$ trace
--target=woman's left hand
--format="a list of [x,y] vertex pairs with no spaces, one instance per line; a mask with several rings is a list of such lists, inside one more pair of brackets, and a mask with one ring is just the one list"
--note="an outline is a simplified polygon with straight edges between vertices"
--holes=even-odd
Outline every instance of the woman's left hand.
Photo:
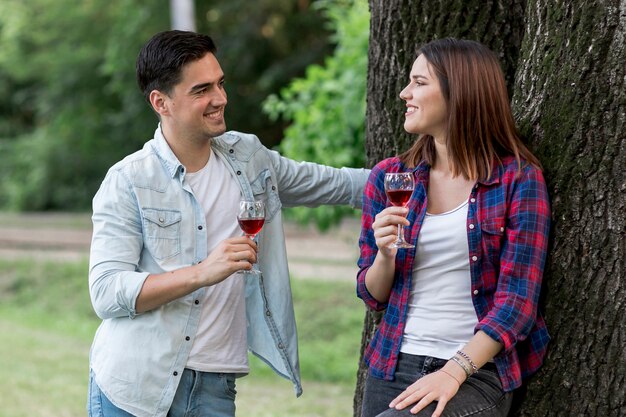
[[431,417],[439,417],[442,413],[448,401],[458,392],[460,385],[456,379],[442,371],[437,371],[421,378],[411,385],[391,402],[389,406],[399,410],[403,409],[412,404],[416,405],[409,411],[415,415],[433,401],[437,401],[437,406]]

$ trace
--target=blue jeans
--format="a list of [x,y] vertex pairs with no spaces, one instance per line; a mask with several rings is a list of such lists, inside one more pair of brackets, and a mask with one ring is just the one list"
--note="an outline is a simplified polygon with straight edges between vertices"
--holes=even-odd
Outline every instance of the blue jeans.
[[[394,380],[388,381],[368,376],[365,385],[361,417],[430,417],[436,408],[436,402],[431,403],[417,414],[410,414],[411,406],[401,410],[390,409],[388,404],[397,396],[418,379],[441,368],[446,364],[447,360],[430,357],[412,355],[400,353]],[[457,393],[447,404],[441,417],[506,417],[511,406],[513,395],[502,391],[502,387],[494,364],[488,363],[463,383]]]
[[[167,417],[235,417],[235,398],[236,394],[235,385],[235,374],[202,372],[186,369],[183,373],[172,404],[168,413]],[[96,384],[92,373],[90,377],[88,400],[88,417],[133,417],[133,415],[114,406]]]

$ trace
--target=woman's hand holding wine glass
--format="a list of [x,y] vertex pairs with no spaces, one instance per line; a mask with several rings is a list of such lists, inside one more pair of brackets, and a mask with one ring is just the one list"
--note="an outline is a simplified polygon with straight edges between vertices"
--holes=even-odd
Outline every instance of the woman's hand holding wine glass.
[[378,251],[374,261],[366,275],[365,282],[368,290],[373,297],[380,302],[388,302],[394,278],[396,264],[395,259],[399,248],[410,248],[415,247],[403,240],[403,227],[410,224],[406,217],[410,211],[406,206],[412,194],[414,187],[413,173],[386,173],[384,183],[385,191],[392,205],[377,213],[371,226]]
[[398,250],[393,244],[398,239],[397,226],[407,226],[410,224],[406,217],[409,210],[405,207],[390,206],[379,212],[376,216],[372,226],[377,247],[380,254],[387,258],[394,259]]
[[[412,172],[385,173],[384,188],[389,200],[394,207],[406,207],[410,199],[415,187],[414,177]],[[404,224],[408,225],[408,222],[397,222],[397,239],[388,247],[393,248],[413,248],[415,246],[405,241],[403,228]],[[408,210],[388,210],[389,214],[399,215],[408,213]]]

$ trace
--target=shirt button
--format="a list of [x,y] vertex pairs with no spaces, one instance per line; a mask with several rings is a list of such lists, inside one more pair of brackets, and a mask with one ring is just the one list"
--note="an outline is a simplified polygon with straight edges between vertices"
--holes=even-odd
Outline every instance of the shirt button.
[[478,257],[477,259],[477,256],[472,256],[472,261],[477,261]]
[[470,229],[474,229],[475,225],[474,227],[474,224],[470,224],[469,227]]
[[237,175],[241,175],[241,171],[237,171],[236,173]]
[[186,339],[184,340],[189,341],[190,339],[190,337],[188,336],[184,338]]
[[501,227],[500,230],[502,232],[504,232],[505,228],[503,227]]
[[232,154],[234,153],[234,150],[233,149],[229,149],[229,153]]
[[474,290],[473,293],[475,295],[479,294],[478,293],[478,290]]
[[279,343],[278,346],[278,348],[282,350],[283,348],[284,350],[284,345],[281,343]]
[[270,188],[274,191],[277,189],[275,188],[277,187],[273,186]]
[[203,228],[202,224],[201,226],[200,224],[198,227],[198,230],[202,230]]
[[164,222],[164,219],[163,218],[159,218],[159,222],[162,223]]
[[197,305],[200,303],[199,300],[195,300],[194,303]]
[[470,201],[471,203],[475,203],[476,199],[475,198],[471,198]]
[[271,316],[271,312],[268,310],[267,309],[265,314],[269,317]]
[[177,370],[176,372],[175,370],[173,373],[174,376],[177,376],[178,374]]

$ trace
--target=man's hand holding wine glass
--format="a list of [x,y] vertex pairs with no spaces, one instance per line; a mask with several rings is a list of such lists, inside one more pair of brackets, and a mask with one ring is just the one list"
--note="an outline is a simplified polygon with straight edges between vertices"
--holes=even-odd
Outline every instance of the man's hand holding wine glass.
[[234,273],[252,269],[253,265],[257,260],[257,244],[252,240],[245,236],[227,238],[219,244],[210,254],[206,259],[197,265],[199,286],[205,286],[214,285],[222,281]]

